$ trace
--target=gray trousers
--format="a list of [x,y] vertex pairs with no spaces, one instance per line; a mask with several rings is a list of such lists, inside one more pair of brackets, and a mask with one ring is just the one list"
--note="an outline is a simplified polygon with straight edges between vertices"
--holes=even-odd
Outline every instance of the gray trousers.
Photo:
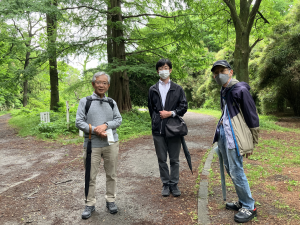
[[[168,138],[160,136],[153,136],[154,143],[159,166],[160,173],[160,177],[163,184],[174,185],[172,184],[177,184],[179,181],[179,158],[181,146],[181,142],[180,137],[176,137]],[[167,163],[167,153],[169,153],[170,165],[170,173]]]

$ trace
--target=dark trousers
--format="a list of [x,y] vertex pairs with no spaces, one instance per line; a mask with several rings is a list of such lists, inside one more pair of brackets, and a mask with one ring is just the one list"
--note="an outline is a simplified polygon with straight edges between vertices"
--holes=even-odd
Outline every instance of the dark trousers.
[[[181,146],[181,141],[180,137],[176,137],[168,138],[160,136],[153,136],[154,143],[159,166],[160,173],[160,177],[163,184],[174,185],[172,184],[177,184],[179,181],[179,158]],[[167,153],[169,153],[170,165],[170,173],[167,163]]]

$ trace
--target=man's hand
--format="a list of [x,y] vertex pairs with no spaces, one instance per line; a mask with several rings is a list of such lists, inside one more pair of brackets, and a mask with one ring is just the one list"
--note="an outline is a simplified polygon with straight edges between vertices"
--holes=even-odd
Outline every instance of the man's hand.
[[106,131],[102,131],[104,132],[101,132],[99,136],[102,138],[107,138],[107,134]]
[[105,124],[103,124],[98,126],[94,129],[94,133],[99,136],[102,137],[104,134],[102,133],[105,133],[105,138],[106,137],[106,133],[105,130],[107,129],[107,125]]
[[171,111],[167,111],[163,110],[164,111],[159,111],[160,115],[160,118],[163,119],[167,118],[171,116],[172,116],[172,112]]

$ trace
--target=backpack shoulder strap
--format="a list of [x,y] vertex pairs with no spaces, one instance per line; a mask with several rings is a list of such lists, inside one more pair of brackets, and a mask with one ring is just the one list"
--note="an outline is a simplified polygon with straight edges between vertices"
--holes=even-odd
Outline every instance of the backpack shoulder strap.
[[235,85],[235,84],[227,91],[226,95],[222,98],[226,101],[226,98],[230,93],[233,89]]
[[108,102],[110,106],[112,109],[113,111],[114,107],[113,99],[109,97],[107,97]]
[[85,114],[86,116],[88,112],[92,102],[93,101],[92,96],[87,96],[86,99],[87,99],[85,107]]

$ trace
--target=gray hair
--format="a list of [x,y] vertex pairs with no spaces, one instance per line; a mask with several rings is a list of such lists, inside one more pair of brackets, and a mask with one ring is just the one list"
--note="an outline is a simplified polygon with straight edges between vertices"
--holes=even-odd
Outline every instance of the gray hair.
[[95,83],[96,78],[102,75],[108,76],[107,77],[109,85],[110,83],[110,75],[109,75],[106,73],[102,71],[101,71],[99,72],[98,72],[93,75],[92,82]]

